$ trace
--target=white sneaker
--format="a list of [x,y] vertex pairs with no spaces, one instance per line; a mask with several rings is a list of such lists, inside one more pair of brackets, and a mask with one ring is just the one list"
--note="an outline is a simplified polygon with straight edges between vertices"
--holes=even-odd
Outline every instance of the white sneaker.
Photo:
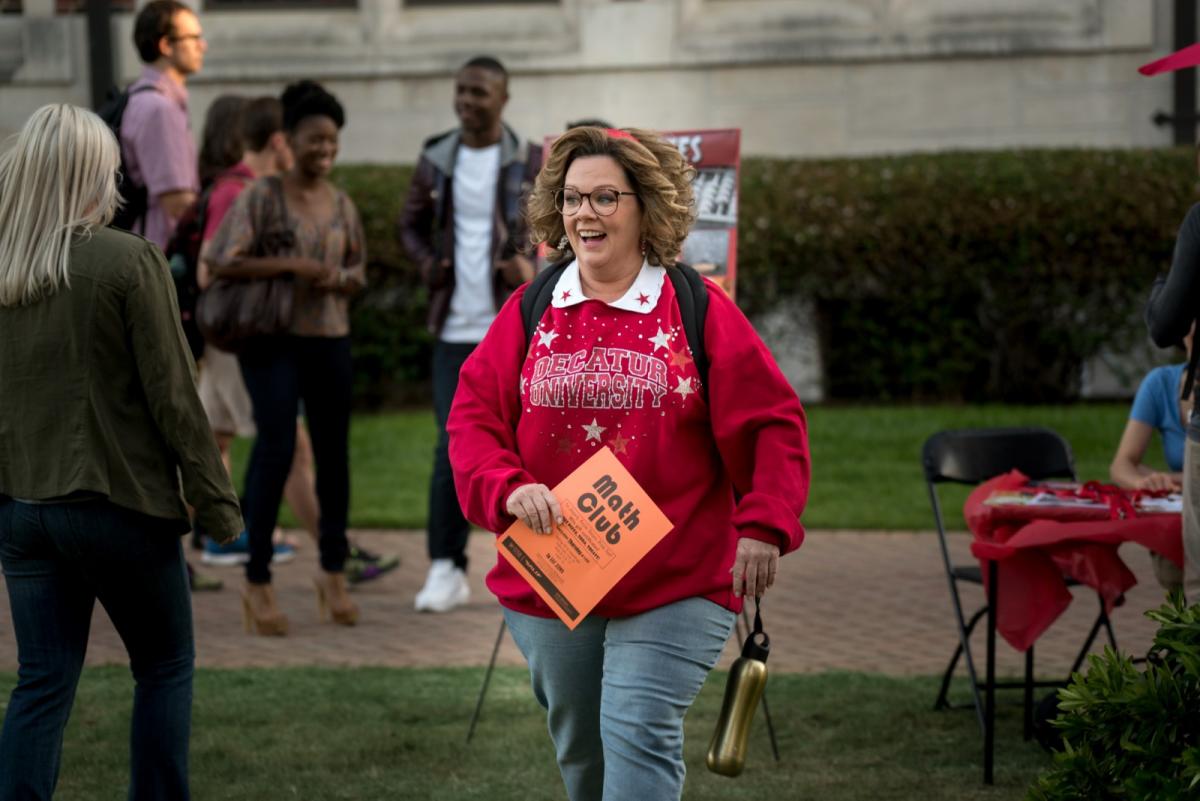
[[424,587],[420,590],[415,599],[415,609],[419,611],[438,612],[447,612],[468,602],[470,597],[469,586],[463,570],[456,567],[451,559],[437,559],[432,562]]

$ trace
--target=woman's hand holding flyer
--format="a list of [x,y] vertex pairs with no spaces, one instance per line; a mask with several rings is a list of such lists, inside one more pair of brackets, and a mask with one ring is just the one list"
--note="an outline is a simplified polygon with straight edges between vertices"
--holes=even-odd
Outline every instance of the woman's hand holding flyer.
[[[574,471],[551,491],[541,484],[526,484],[511,494],[506,506],[519,519],[497,539],[497,548],[569,628],[574,629],[619,580],[674,527],[606,446]],[[557,521],[551,532],[551,517]]]

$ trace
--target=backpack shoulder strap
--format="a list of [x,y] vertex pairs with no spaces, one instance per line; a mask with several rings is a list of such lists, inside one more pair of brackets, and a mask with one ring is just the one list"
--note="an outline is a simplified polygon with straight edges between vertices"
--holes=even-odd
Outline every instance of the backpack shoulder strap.
[[[673,285],[680,310],[686,337],[694,358],[702,383],[707,386],[708,363],[703,334],[708,304],[707,290],[700,274],[687,264],[680,263],[666,271]],[[559,277],[573,259],[567,258],[553,264],[533,279],[521,300],[521,309],[527,348],[543,315],[550,304],[554,287]]]
[[708,363],[704,340],[704,329],[708,303],[708,295],[702,276],[689,265],[679,262],[672,268],[667,268],[667,273],[674,287],[677,303],[679,307],[687,341],[691,350],[703,385],[707,387]]
[[136,87],[132,85],[118,95],[113,113],[114,122],[119,126],[128,107],[129,102],[133,96],[149,91],[159,92],[158,88],[153,84],[144,84]]
[[526,350],[540,321],[551,301],[554,288],[559,277],[573,259],[565,258],[549,266],[532,280],[521,300],[521,310],[525,332]]
[[[1181,394],[1180,399],[1185,401],[1191,398],[1196,384],[1197,374],[1197,368],[1200,363],[1200,347],[1193,347],[1189,356],[1185,372],[1185,378]],[[1184,421],[1185,429],[1188,421]]]

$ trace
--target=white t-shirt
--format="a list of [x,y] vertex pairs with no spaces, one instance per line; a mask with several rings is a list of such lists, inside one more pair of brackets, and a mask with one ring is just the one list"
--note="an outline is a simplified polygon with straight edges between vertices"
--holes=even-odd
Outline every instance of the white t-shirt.
[[453,200],[455,235],[455,288],[450,302],[449,313],[441,333],[442,341],[458,343],[478,343],[483,339],[496,313],[493,292],[492,240],[500,161],[500,144],[477,149],[459,145],[453,176]]

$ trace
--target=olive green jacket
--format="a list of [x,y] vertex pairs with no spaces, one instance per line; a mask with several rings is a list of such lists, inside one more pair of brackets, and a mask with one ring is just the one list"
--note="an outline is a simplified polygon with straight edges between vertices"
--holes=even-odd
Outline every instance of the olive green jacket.
[[212,537],[222,540],[236,535],[244,528],[237,499],[195,389],[195,367],[180,325],[175,292],[163,254],[151,243],[136,235],[105,228],[77,238],[70,253],[69,286],[26,306],[0,307],[0,495],[29,500],[50,500],[83,491],[103,495],[116,505],[175,522],[180,533],[190,528],[184,497],[195,507],[197,520]]

